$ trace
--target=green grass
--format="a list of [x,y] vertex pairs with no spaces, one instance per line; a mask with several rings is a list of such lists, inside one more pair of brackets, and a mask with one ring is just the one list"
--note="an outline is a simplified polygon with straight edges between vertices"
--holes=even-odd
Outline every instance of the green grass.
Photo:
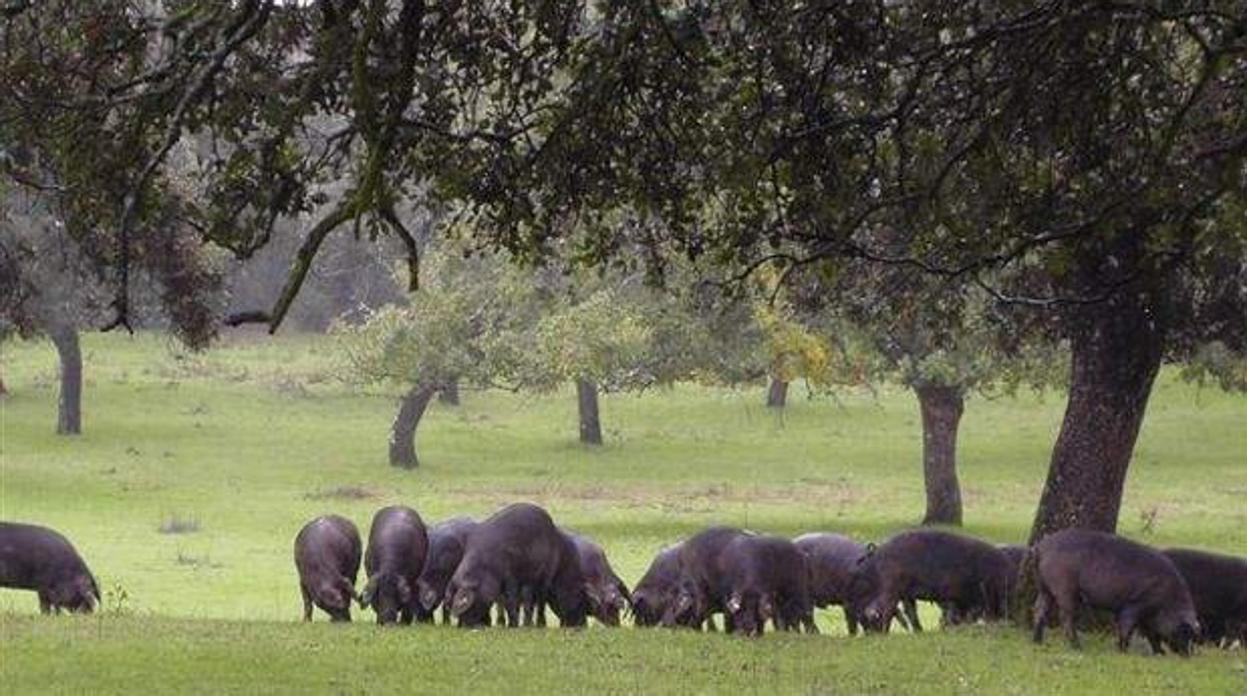
[[[396,501],[411,504],[430,522],[456,513],[480,515],[521,498],[545,505],[561,523],[598,538],[625,579],[634,583],[658,548],[712,522],[724,522],[784,534],[819,529],[877,540],[920,519],[923,502],[917,408],[912,396],[897,388],[807,401],[796,391],[782,417],[761,407],[762,390],[721,390],[689,386],[607,397],[602,404],[608,446],[595,451],[577,445],[574,395],[538,398],[499,392],[465,392],[463,407],[433,407],[420,428],[421,470],[396,471],[384,463],[395,394],[341,383],[327,343],[309,338],[237,338],[204,355],[181,354],[164,336],[89,336],[83,342],[88,365],[83,436],[55,437],[55,355],[45,343],[5,343],[0,366],[12,395],[0,403],[0,518],[44,523],[69,535],[101,581],[107,610],[93,617],[43,619],[32,594],[0,590],[0,682],[7,691],[120,691],[140,684],[169,690],[304,691],[403,690],[477,685],[486,692],[597,689],[607,691],[1105,692],[1247,693],[1247,651],[1205,652],[1191,661],[1115,655],[1102,640],[1075,654],[1058,638],[1038,649],[1016,628],[984,628],[859,640],[846,639],[836,611],[819,616],[827,637],[770,636],[755,642],[715,636],[593,628],[584,632],[401,630],[299,624],[300,603],[291,556],[292,538],[305,520],[329,510],[346,514],[365,530],[373,509]],[[1183,544],[1247,555],[1247,398],[1186,386],[1166,372],[1155,391],[1127,485],[1120,531],[1158,545]],[[958,443],[968,532],[999,541],[1021,541],[1028,531],[1063,407],[1062,394],[969,402]],[[170,535],[160,529],[190,523],[195,531]]]

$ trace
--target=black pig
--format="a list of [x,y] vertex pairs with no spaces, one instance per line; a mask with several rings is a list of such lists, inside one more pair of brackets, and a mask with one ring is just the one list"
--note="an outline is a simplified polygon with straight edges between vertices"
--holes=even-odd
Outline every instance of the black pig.
[[[858,566],[869,553],[867,546],[842,535],[827,533],[808,533],[795,538],[794,543],[806,557],[810,573],[810,595],[813,605],[820,608],[837,605],[843,608],[847,628],[851,635],[856,635],[866,605],[877,589],[863,575],[860,582],[854,582]],[[904,615],[897,611],[896,618],[908,629]]]
[[926,600],[939,604],[950,618],[969,615],[979,606],[987,619],[1002,619],[1007,615],[1010,565],[1004,554],[990,543],[934,529],[920,529],[900,533],[870,552],[859,565],[855,582],[873,584],[877,589],[863,612],[864,625],[869,629],[886,631],[894,614],[898,600],[902,602],[913,630],[922,631],[914,600]]
[[82,559],[67,539],[56,531],[40,526],[16,523],[0,522],[0,587],[33,590],[37,593],[41,612],[46,614],[63,610],[79,613],[91,613],[99,604],[100,594],[96,580]]
[[598,621],[608,626],[618,626],[620,622],[620,615],[631,603],[631,595],[626,585],[613,570],[601,546],[585,536],[571,532],[563,532],[575,546],[586,585],[586,590],[590,610]]
[[294,545],[294,556],[304,607],[304,621],[311,621],[313,604],[323,610],[335,621],[351,621],[350,606],[352,600],[357,598],[354,588],[360,563],[362,545],[357,528],[351,521],[336,515],[326,515],[309,521],[297,534]]
[[466,517],[456,517],[436,525],[428,530],[428,551],[426,561],[416,586],[419,602],[417,618],[422,621],[432,621],[435,610],[441,605],[443,623],[450,623],[450,608],[442,602],[447,584],[460,563],[470,534],[479,525],[476,521]]
[[1203,633],[1202,638],[1215,645],[1224,643],[1228,646],[1239,640],[1247,642],[1247,634],[1243,633],[1247,625],[1247,559],[1189,549],[1169,549],[1163,552],[1177,568],[1187,583]]
[[722,579],[722,595],[717,598],[728,614],[730,630],[748,635],[761,635],[768,620],[773,620],[777,628],[784,630],[796,630],[801,627],[812,633],[818,632],[814,622],[809,586],[810,575],[805,555],[789,540],[773,536],[739,535],[725,546],[717,561]]
[[361,607],[371,606],[376,614],[378,624],[402,623],[409,624],[414,620],[419,604],[415,589],[424,566],[428,548],[427,530],[418,513],[407,506],[391,506],[379,510],[373,517],[364,563],[368,581],[359,599]]
[[699,629],[711,620],[712,613],[725,612],[725,630],[732,631],[731,618],[721,600],[727,596],[727,583],[718,559],[728,544],[742,536],[751,536],[751,532],[729,527],[712,527],[693,536],[681,544],[677,555],[679,571],[678,588],[665,610],[661,622],[664,627],[682,626]]
[[661,621],[664,613],[679,585],[679,552],[682,545],[678,544],[660,551],[645,574],[638,583],[632,593],[633,615],[637,626],[645,627],[658,625]]
[[546,510],[528,503],[519,503],[505,507],[480,524],[469,537],[463,558],[447,586],[446,600],[450,602],[452,614],[463,628],[489,625],[489,608],[499,601],[504,608],[508,626],[518,626],[521,603],[549,604],[565,627],[585,626],[588,607],[587,589],[575,544],[559,531]]
[[1199,623],[1189,590],[1179,571],[1165,555],[1144,545],[1112,534],[1089,530],[1067,529],[1045,536],[1036,546],[1039,594],[1035,606],[1034,641],[1040,644],[1052,610],[1057,609],[1069,641],[1075,647],[1079,646],[1076,625],[1078,608],[1082,605],[1115,613],[1119,650],[1127,650],[1130,638],[1137,628],[1158,655],[1163,653],[1162,641],[1182,655],[1189,655],[1192,643],[1199,634]]

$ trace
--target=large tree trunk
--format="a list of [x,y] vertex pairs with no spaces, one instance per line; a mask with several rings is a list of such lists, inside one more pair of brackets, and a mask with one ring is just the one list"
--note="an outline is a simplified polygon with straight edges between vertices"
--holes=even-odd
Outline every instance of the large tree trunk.
[[445,405],[456,406],[460,404],[460,397],[458,380],[451,380],[444,385],[438,392],[438,402]]
[[776,378],[772,378],[768,389],[766,405],[771,408],[778,408],[783,409],[786,405],[789,382]]
[[591,445],[601,445],[603,441],[601,429],[597,387],[593,382],[586,380],[577,380],[579,420],[579,434],[581,443]]
[[57,434],[65,435],[81,434],[81,404],[83,368],[78,331],[73,326],[59,325],[50,329],[48,334],[57,349],[60,361],[60,386],[58,404]]
[[391,465],[410,469],[418,467],[419,463],[415,448],[415,435],[420,420],[433,396],[438,390],[438,386],[418,385],[410,390],[400,401],[400,407],[393,423],[389,447],[389,460]]
[[926,512],[922,524],[962,525],[962,500],[956,469],[956,444],[959,424],[964,408],[963,388],[938,385],[924,385],[915,388],[921,411],[923,434],[923,464],[926,495]]
[[1163,332],[1137,292],[1121,291],[1110,301],[1085,309],[1072,337],[1072,374],[1066,412],[1053,452],[1049,472],[1031,534],[1031,544],[1052,532],[1073,527],[1115,532],[1122,497],[1124,481],[1149,397],[1162,358]]

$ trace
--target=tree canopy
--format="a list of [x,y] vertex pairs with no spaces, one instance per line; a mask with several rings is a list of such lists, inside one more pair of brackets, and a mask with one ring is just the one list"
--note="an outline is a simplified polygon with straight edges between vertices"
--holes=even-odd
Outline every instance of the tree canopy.
[[[128,325],[130,265],[169,238],[213,243],[245,256],[267,243],[275,219],[307,211],[317,215],[272,307],[235,317],[279,326],[325,238],[339,228],[396,237],[408,252],[410,287],[418,285],[418,244],[395,210],[401,200],[418,195],[471,221],[471,245],[505,249],[521,262],[558,256],[592,266],[642,267],[656,280],[680,257],[704,258],[733,280],[770,266],[783,278],[812,267],[834,277],[845,263],[863,261],[943,278],[950,292],[981,291],[1001,306],[1034,310],[1013,315],[1020,325],[1038,321],[1071,345],[1070,399],[1033,535],[1070,525],[1114,529],[1126,471],[1156,373],[1162,360],[1247,352],[1247,186],[1247,6],[1241,0],[1070,2],[744,2],[699,2],[324,0],[315,3],[50,1],[5,3],[0,38],[0,165],[14,183],[55,195],[68,228],[113,276],[115,325]],[[920,290],[903,296],[910,304],[928,302]]]

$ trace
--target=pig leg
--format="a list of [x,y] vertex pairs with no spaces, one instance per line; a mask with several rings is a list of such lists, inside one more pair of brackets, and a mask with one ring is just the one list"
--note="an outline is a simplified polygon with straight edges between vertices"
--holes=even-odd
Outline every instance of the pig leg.
[[525,627],[533,627],[535,620],[535,604],[533,595],[531,591],[527,589],[521,592],[522,614],[522,625]]
[[1158,635],[1148,629],[1144,634],[1152,650],[1155,655],[1164,655],[1165,653],[1162,643]]
[[526,589],[513,582],[509,581],[504,583],[502,590],[502,595],[498,599],[500,623],[505,612],[505,625],[512,628],[516,628],[520,626],[519,608]]
[[958,607],[951,603],[942,603],[939,605],[941,610],[940,628],[943,629],[960,624]]
[[845,621],[849,635],[853,636],[857,635],[858,629],[858,623],[853,612],[848,607],[844,607],[843,611],[844,613]]
[[1062,625],[1070,646],[1080,650],[1081,646],[1077,632],[1077,621],[1078,599],[1068,592],[1056,598]]
[[310,622],[312,619],[312,608],[313,606],[311,598],[306,588],[301,588],[303,603],[303,622]]
[[915,600],[911,598],[906,598],[902,600],[904,612],[908,619],[912,631],[916,633],[923,631],[919,618]]
[[903,611],[896,611],[894,608],[894,617],[897,622],[905,631],[912,632],[912,627],[904,615]]
[[820,634],[820,631],[814,619],[813,611],[809,610],[803,614],[802,620],[807,634]]
[[1033,641],[1036,643],[1043,643],[1044,633],[1048,623],[1052,606],[1052,599],[1044,589],[1040,588],[1034,607],[1034,618]]
[[444,602],[441,607],[442,625],[450,625],[451,621],[450,609]]
[[1116,617],[1117,639],[1118,647],[1119,651],[1124,652],[1128,651],[1130,639],[1138,623],[1139,617],[1139,611],[1137,606],[1132,605],[1128,605],[1118,612]]

